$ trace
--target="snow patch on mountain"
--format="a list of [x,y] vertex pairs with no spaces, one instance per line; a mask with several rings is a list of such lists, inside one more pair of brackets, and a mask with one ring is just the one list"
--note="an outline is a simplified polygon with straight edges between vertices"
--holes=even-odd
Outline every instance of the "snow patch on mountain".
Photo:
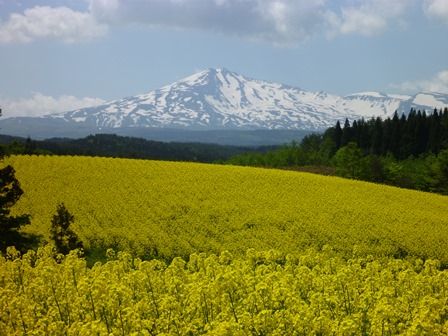
[[319,130],[332,126],[339,120],[391,116],[395,111],[407,113],[410,107],[428,110],[448,106],[448,95],[425,93],[421,93],[414,96],[393,95],[377,92],[362,92],[342,97],[322,92],[310,92],[295,87],[259,80],[251,79],[225,69],[209,69],[197,73],[171,84],[147,93],[108,102],[98,106],[80,109],[55,115],[49,115],[45,118],[59,118],[95,127],[99,129],[127,127],[185,128],[192,129],[286,129]]
[[446,96],[444,98],[442,94],[439,94],[436,95],[432,93],[420,93],[415,96],[412,102],[416,105],[432,106],[435,108],[440,108],[447,105],[447,101]]

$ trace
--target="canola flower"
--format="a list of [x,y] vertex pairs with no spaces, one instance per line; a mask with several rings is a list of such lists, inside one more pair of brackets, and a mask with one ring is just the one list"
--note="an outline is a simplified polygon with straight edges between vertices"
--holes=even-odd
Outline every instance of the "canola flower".
[[12,247],[0,259],[0,336],[9,335],[448,335],[448,197],[312,174],[250,168],[185,163],[79,157],[16,156],[7,159],[15,168],[25,194],[13,210],[19,213],[30,213],[33,219],[27,231],[46,236],[57,204],[63,201],[75,216],[74,228],[88,249],[113,247],[133,253],[107,251],[108,261],[91,266],[74,251],[66,257],[57,254],[48,246],[22,256]]
[[251,248],[240,258],[225,251],[218,255],[192,254],[188,260],[177,257],[168,264],[159,260],[143,261],[124,252],[108,251],[109,260],[103,264],[97,263],[90,269],[75,250],[66,257],[55,255],[50,246],[20,256],[14,248],[10,248],[6,255],[0,257],[0,335],[418,335],[446,335],[448,331],[448,271],[439,269],[440,263],[435,260],[377,258],[370,256],[344,259],[327,246],[320,252],[310,249],[295,255],[285,254],[272,250],[259,253]]
[[352,180],[287,171],[178,162],[63,156],[12,156],[5,161],[14,166],[25,193],[13,210],[19,213],[29,213],[32,217],[32,224],[24,229],[48,238],[49,226],[58,204],[62,201],[76,218],[73,228],[88,249],[105,250],[110,247],[119,250],[131,250],[135,255],[147,258],[156,257],[172,258],[176,256],[186,257],[195,252],[219,253],[224,250],[242,256],[249,247],[259,250],[277,249],[285,253],[294,253],[308,247],[322,248],[327,243],[343,255],[350,256],[354,248],[358,255],[393,256],[415,255],[424,258],[436,258],[448,266],[448,197]]

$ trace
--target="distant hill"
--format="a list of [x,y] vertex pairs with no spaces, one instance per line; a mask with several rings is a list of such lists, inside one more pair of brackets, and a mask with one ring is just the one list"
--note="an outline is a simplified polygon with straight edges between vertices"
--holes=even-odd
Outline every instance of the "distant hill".
[[79,139],[59,138],[54,138],[43,140],[32,140],[19,137],[0,135],[0,144],[7,145],[10,153],[23,153],[27,154],[38,153],[49,153],[59,155],[75,155],[130,158],[179,161],[209,162],[213,162],[221,160],[226,160],[235,155],[250,152],[261,152],[275,147],[256,148],[228,146],[200,143],[169,143],[145,140],[140,138],[124,137],[111,134],[98,134]]

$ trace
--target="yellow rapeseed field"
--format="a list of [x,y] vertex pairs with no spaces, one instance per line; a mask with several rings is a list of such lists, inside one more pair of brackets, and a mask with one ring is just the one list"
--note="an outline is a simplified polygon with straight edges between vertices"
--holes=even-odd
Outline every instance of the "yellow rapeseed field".
[[432,260],[379,258],[361,257],[344,260],[327,247],[320,252],[309,250],[294,256],[271,251],[261,253],[249,249],[245,256],[234,258],[228,251],[217,255],[193,254],[188,261],[175,257],[169,265],[158,260],[142,261],[127,253],[108,251],[109,261],[90,268],[86,267],[86,262],[74,253],[63,259],[54,256],[49,246],[19,258],[12,248],[5,257],[0,257],[0,335],[42,335],[49,336],[134,335],[183,335],[277,335],[370,335],[374,336],[393,335],[446,335],[448,331],[448,271],[440,271],[438,262]]
[[373,255],[404,256],[409,254],[424,258],[435,258],[446,264],[448,260],[448,197],[362,182],[297,172],[217,165],[104,158],[57,156],[13,156],[5,161],[15,167],[18,178],[25,193],[13,210],[18,213],[30,213],[33,222],[25,230],[47,237],[51,219],[58,203],[63,202],[75,217],[74,229],[87,248],[114,248],[118,250],[129,250],[136,256],[184,257],[197,252],[218,253],[227,250],[236,255],[243,255],[249,247],[261,250],[275,249],[283,253],[298,253],[308,247],[320,248],[327,244],[344,257]]

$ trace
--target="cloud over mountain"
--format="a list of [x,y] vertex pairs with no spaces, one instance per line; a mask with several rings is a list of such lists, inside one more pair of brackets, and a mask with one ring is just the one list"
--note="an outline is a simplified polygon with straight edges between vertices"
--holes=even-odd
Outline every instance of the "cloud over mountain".
[[431,78],[429,79],[424,79],[418,80],[408,81],[398,84],[392,84],[391,87],[395,88],[407,93],[412,92],[424,91],[444,93],[448,94],[448,70],[443,70],[445,71],[441,71]]
[[22,116],[35,117],[53,113],[82,108],[98,105],[104,103],[104,100],[97,98],[85,97],[79,98],[69,95],[64,95],[57,97],[47,96],[40,93],[34,93],[31,97],[19,99],[10,99],[0,98],[0,105],[3,110],[3,117],[9,117],[13,116],[15,117]]

